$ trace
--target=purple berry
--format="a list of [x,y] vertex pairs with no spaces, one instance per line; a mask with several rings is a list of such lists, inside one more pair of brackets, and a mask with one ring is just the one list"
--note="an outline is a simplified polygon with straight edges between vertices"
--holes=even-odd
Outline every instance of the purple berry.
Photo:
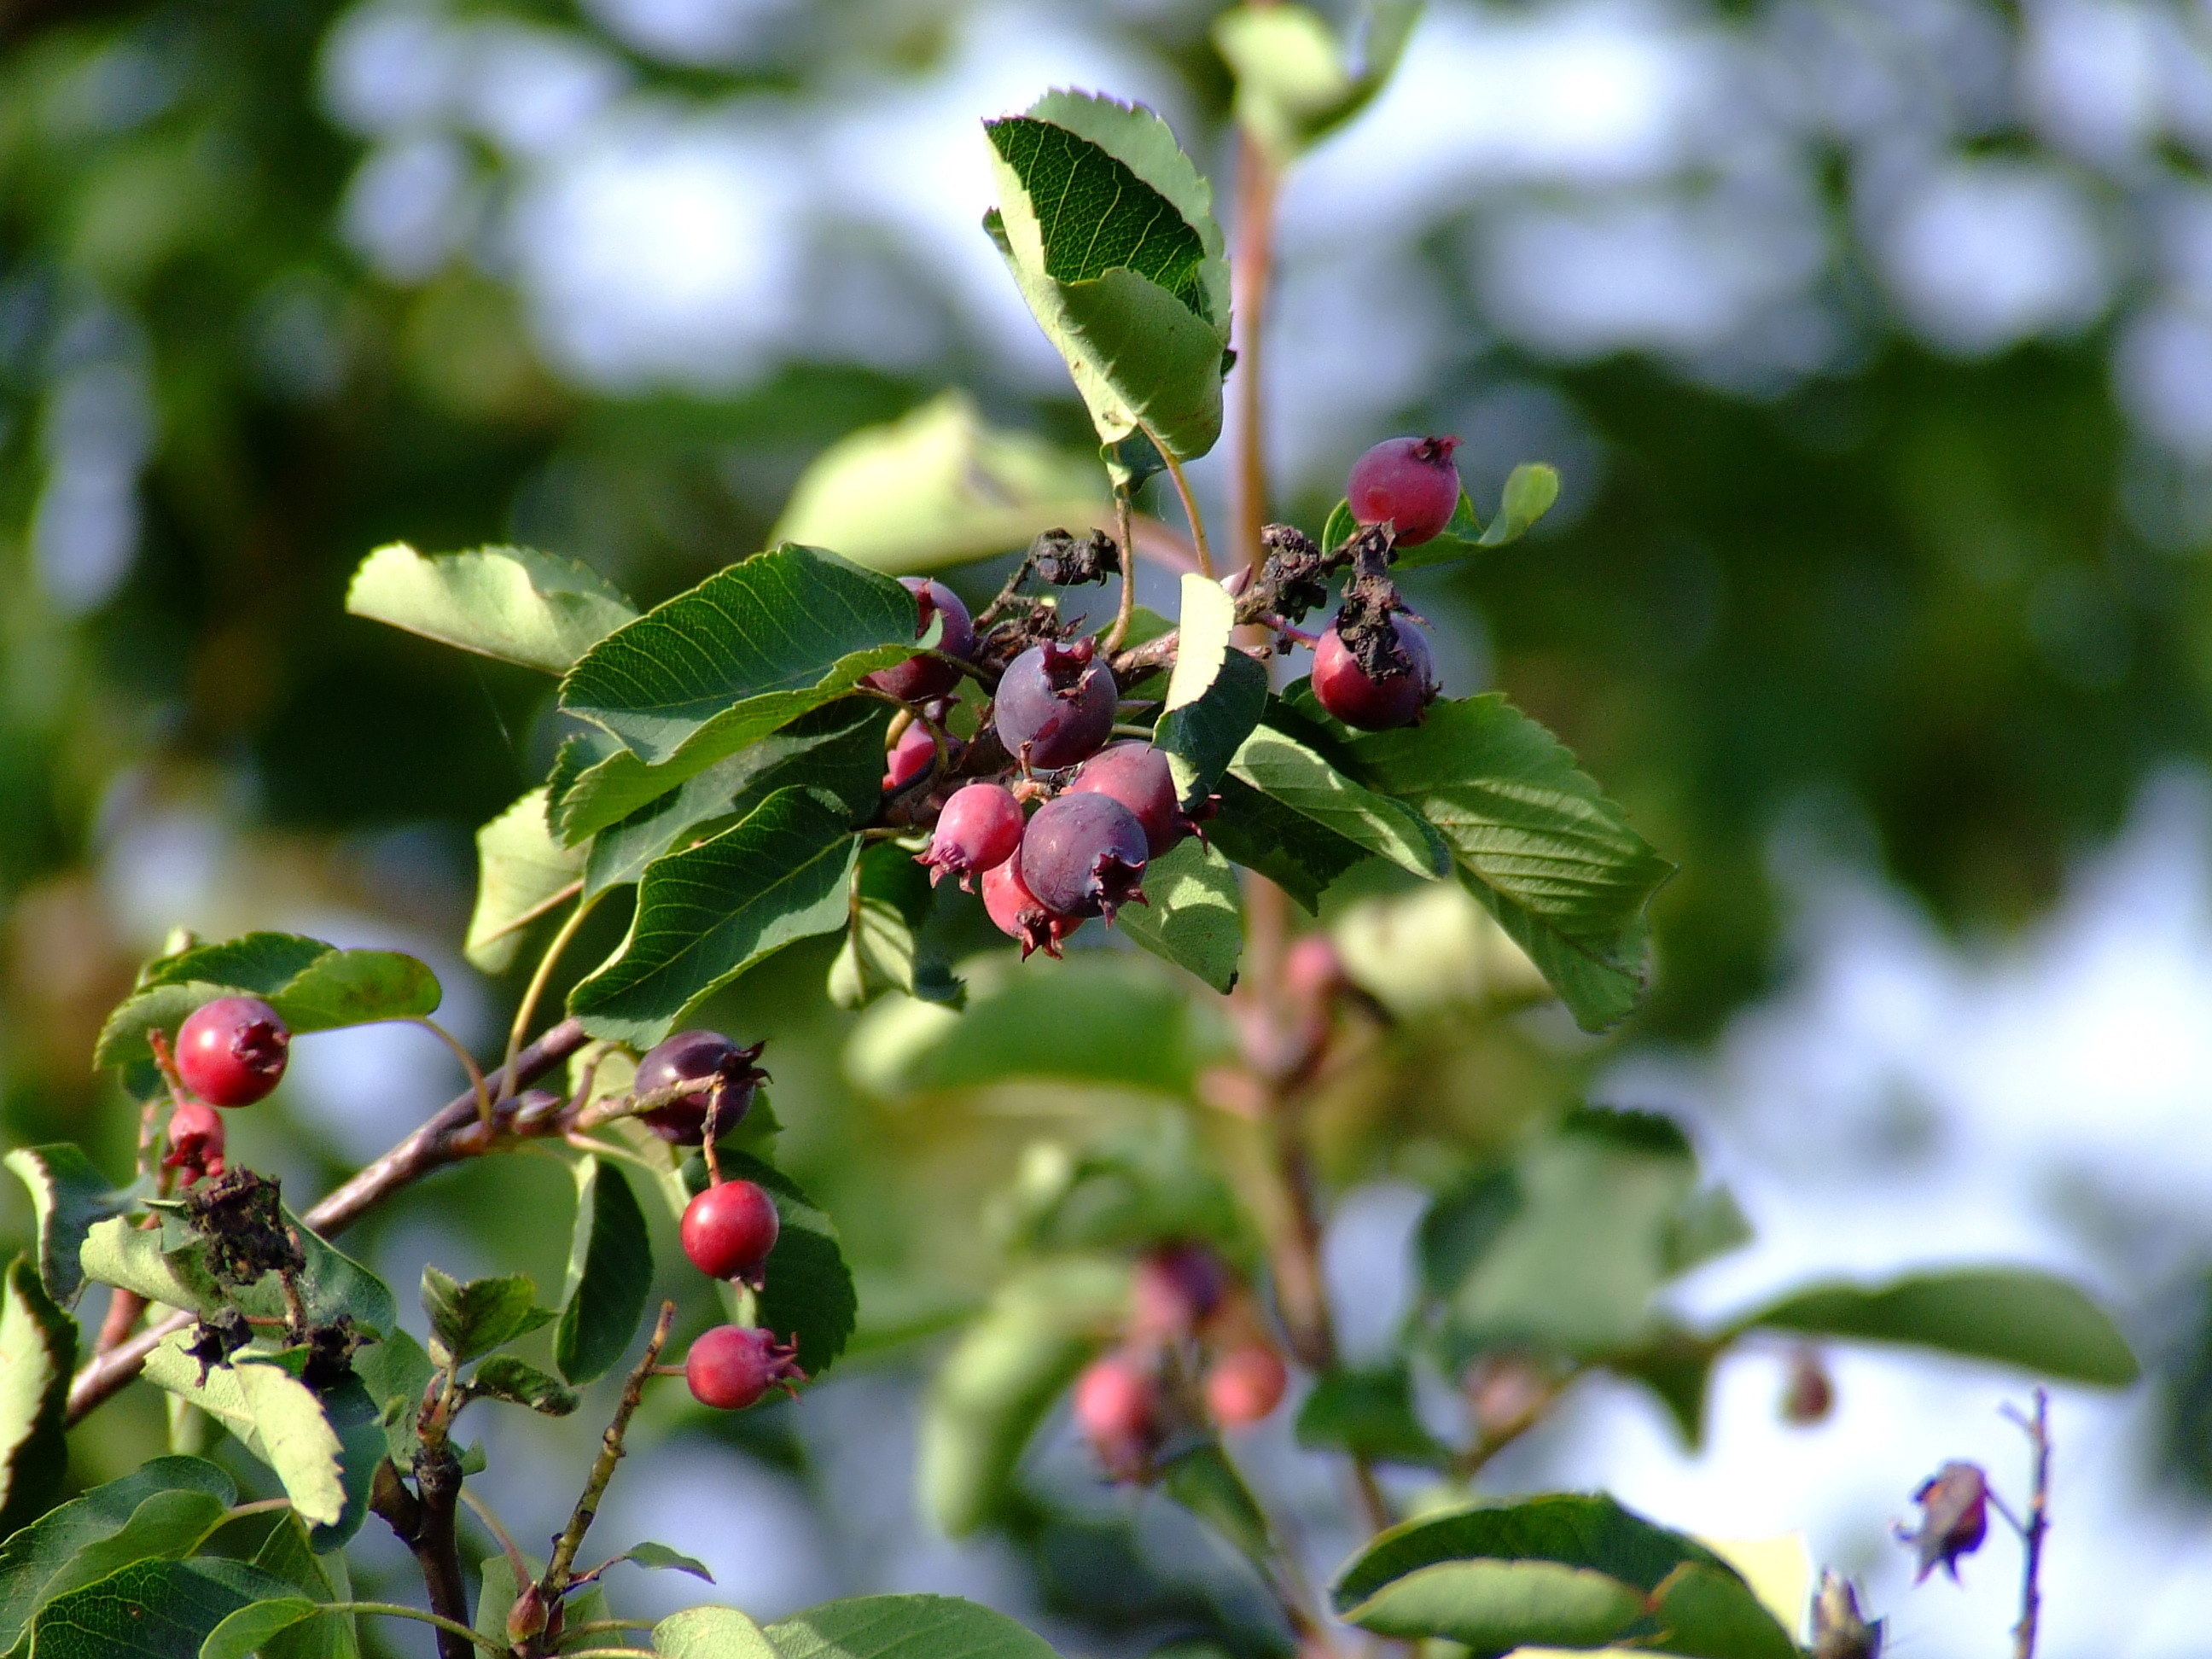
[[1370,676],[1333,626],[1322,635],[1316,648],[1310,689],[1327,713],[1347,725],[1364,730],[1386,730],[1406,726],[1416,718],[1433,691],[1432,659],[1425,637],[1412,624],[1394,617],[1391,622],[1399,644],[1413,665],[1413,672]]
[[1009,754],[1034,769],[1051,770],[1071,766],[1096,753],[1109,736],[1119,693],[1107,665],[1094,660],[1094,645],[1087,637],[1069,647],[1047,641],[1022,653],[1006,669],[994,701],[994,722],[998,736]]
[[1149,854],[1143,825],[1128,808],[1106,794],[1063,793],[1040,809],[1025,830],[1018,861],[1022,879],[1044,908],[1064,915],[1085,917],[1103,914],[1109,921],[1121,903],[1145,902],[1139,884]]
[[916,860],[930,867],[933,886],[947,873],[957,874],[963,890],[973,891],[972,876],[1004,864],[1019,846],[1025,820],[1020,803],[1004,785],[975,781],[952,793],[940,813],[929,848]]
[[640,1095],[658,1091],[681,1082],[701,1081],[703,1086],[676,1101],[641,1114],[641,1119],[663,1139],[676,1145],[696,1146],[702,1142],[714,1086],[721,1091],[717,1130],[725,1134],[740,1123],[751,1104],[757,1085],[768,1076],[755,1065],[765,1044],[740,1048],[718,1032],[698,1030],[675,1034],[648,1052],[639,1063],[632,1091]]
[[1429,541],[1440,533],[1457,509],[1462,485],[1451,453],[1460,442],[1456,437],[1389,439],[1370,448],[1352,468],[1347,490],[1352,518],[1361,525],[1392,522],[1396,545],[1411,546]]
[[[963,602],[947,586],[926,578],[907,577],[900,580],[915,597],[917,606],[916,639],[924,637],[938,615],[944,617],[944,634],[936,649],[950,656],[966,658],[974,651],[975,635],[971,617]],[[955,689],[961,676],[958,668],[932,657],[916,656],[897,665],[867,676],[867,683],[908,702],[918,702],[948,694]]]
[[684,1367],[688,1387],[700,1403],[720,1409],[742,1409],[751,1406],[775,1386],[805,1379],[805,1374],[795,1363],[795,1346],[779,1342],[773,1333],[763,1328],[724,1325],[703,1332],[690,1346]]
[[1156,859],[1167,852],[1188,833],[1188,823],[1180,809],[1180,800],[1165,754],[1146,742],[1133,740],[1114,743],[1085,763],[1067,787],[1068,793],[1095,793],[1119,801],[1136,816],[1144,830],[1150,856]]
[[981,894],[987,912],[999,929],[1021,942],[1023,960],[1040,948],[1054,959],[1061,956],[1060,942],[1081,926],[1083,919],[1054,914],[1040,902],[1022,881],[1019,857],[1010,858],[984,872]]
[[910,722],[887,752],[886,767],[881,787],[884,793],[901,790],[921,777],[935,759],[935,742],[928,728],[919,721]]

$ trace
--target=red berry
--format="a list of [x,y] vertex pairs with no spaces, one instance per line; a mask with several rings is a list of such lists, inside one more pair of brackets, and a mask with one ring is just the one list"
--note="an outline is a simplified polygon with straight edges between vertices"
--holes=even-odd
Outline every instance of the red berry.
[[227,996],[204,1004],[183,1020],[175,1045],[175,1063],[186,1089],[217,1107],[240,1107],[261,1100],[274,1090],[284,1073],[289,1054],[289,1030],[270,1005],[252,996]]
[[1416,718],[1434,690],[1432,659],[1425,637],[1413,625],[1395,617],[1391,621],[1398,643],[1413,665],[1412,672],[1370,677],[1333,626],[1323,634],[1316,647],[1310,688],[1324,710],[1346,724],[1364,730],[1387,730],[1408,725]]
[[1230,1287],[1230,1273],[1218,1256],[1205,1244],[1187,1242],[1162,1246],[1139,1261],[1132,1279],[1132,1328],[1138,1335],[1178,1340],[1194,1335],[1221,1306]]
[[887,793],[902,789],[923,776],[933,763],[936,750],[935,741],[928,727],[918,721],[909,723],[887,752],[886,769],[880,787]]
[[1133,812],[1116,799],[1103,794],[1068,793],[1048,802],[1029,821],[1018,859],[1023,881],[1046,908],[1070,917],[1104,915],[1109,921],[1121,903],[1145,902],[1139,884],[1149,853],[1144,829]]
[[1459,441],[1456,437],[1389,439],[1370,448],[1352,467],[1346,492],[1354,520],[1363,526],[1392,522],[1396,545],[1411,547],[1430,540],[1440,533],[1456,511],[1462,490],[1461,481],[1451,456]]
[[717,1279],[743,1279],[757,1285],[763,1268],[776,1243],[780,1231],[780,1218],[771,1198],[759,1185],[747,1180],[732,1180],[711,1186],[691,1199],[680,1224],[680,1239],[686,1255],[702,1273]]
[[1279,1406],[1287,1388],[1288,1376],[1284,1362],[1271,1346],[1255,1341],[1231,1349],[1216,1360],[1206,1376],[1205,1391],[1208,1409],[1216,1420],[1225,1426],[1243,1426],[1262,1420]]
[[1173,848],[1188,831],[1166,755],[1146,742],[1130,740],[1111,744],[1082,765],[1067,787],[1068,793],[1097,793],[1119,801],[1135,815],[1143,828],[1150,856],[1157,859]]
[[1020,654],[1006,670],[994,696],[992,716],[996,732],[1007,753],[1034,769],[1053,770],[1073,765],[1096,752],[1109,736],[1119,692],[1106,665],[1094,660],[1093,641],[1086,638],[1067,647],[1048,640]]
[[1025,821],[1020,803],[1008,788],[998,783],[975,782],[963,787],[951,796],[941,811],[928,848],[916,860],[930,867],[933,886],[947,872],[958,875],[963,890],[973,891],[971,876],[1006,863],[1019,845]]
[[171,1114],[166,1133],[170,1149],[162,1167],[183,1170],[183,1185],[191,1186],[202,1177],[221,1176],[225,1171],[225,1129],[218,1114],[201,1100],[186,1098]]
[[795,1346],[779,1343],[774,1334],[763,1328],[725,1325],[708,1329],[692,1343],[684,1363],[685,1380],[696,1400],[714,1408],[731,1410],[747,1408],[777,1385],[806,1379],[794,1361]]
[[757,1085],[768,1076],[755,1065],[765,1044],[740,1048],[717,1031],[696,1030],[673,1035],[648,1052],[639,1063],[632,1091],[642,1096],[685,1082],[699,1082],[702,1087],[670,1103],[640,1114],[641,1119],[663,1139],[675,1145],[696,1146],[702,1143],[707,1116],[720,1089],[717,1134],[726,1134],[741,1122],[751,1105]]
[[987,913],[1001,931],[1021,942],[1023,960],[1039,948],[1055,959],[1061,956],[1060,942],[1081,926],[1082,918],[1054,914],[1039,902],[1023,882],[1019,860],[1012,857],[984,872],[981,892]]
[[[917,606],[916,639],[924,638],[937,616],[944,616],[944,632],[936,649],[951,657],[968,658],[975,647],[975,635],[971,617],[963,602],[946,586],[922,577],[905,577],[900,580],[915,597]],[[958,668],[932,657],[916,656],[896,666],[867,676],[867,683],[908,702],[919,702],[951,693],[962,678]]]
[[1095,1362],[1078,1377],[1072,1401],[1076,1423],[1110,1470],[1118,1474],[1134,1474],[1164,1437],[1156,1388],[1148,1373],[1130,1356],[1115,1353]]

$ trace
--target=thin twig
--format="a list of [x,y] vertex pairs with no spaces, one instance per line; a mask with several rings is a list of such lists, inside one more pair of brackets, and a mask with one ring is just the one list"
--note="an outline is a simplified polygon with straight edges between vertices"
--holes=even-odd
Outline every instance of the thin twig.
[[1130,629],[1133,615],[1136,573],[1130,501],[1127,489],[1116,489],[1115,497],[1117,533],[1122,577],[1116,618],[1103,646],[1103,653],[1109,657],[1120,649]]
[[[472,1091],[460,1095],[381,1157],[362,1169],[306,1212],[301,1218],[310,1230],[327,1238],[343,1230],[374,1205],[435,1170],[489,1149],[479,1132]],[[66,1420],[71,1427],[137,1375],[146,1358],[162,1340],[195,1322],[193,1313],[178,1313],[94,1358],[72,1380]],[[514,1066],[499,1074],[499,1094],[507,1094],[555,1069],[590,1040],[580,1022],[571,1019],[550,1028],[517,1057]]]
[[2024,1560],[2021,1617],[2014,1628],[2014,1659],[2033,1659],[2039,1628],[2040,1603],[2039,1576],[2043,1549],[2049,1526],[2048,1508],[2051,1443],[2048,1429],[2048,1391],[2039,1386],[2033,1390],[2033,1411],[2031,1418],[2008,1406],[2005,1413],[2027,1433],[2032,1448],[2032,1486],[2024,1523],[2016,1522],[2023,1540]]
[[852,688],[855,693],[885,703],[905,713],[911,720],[922,725],[930,735],[934,747],[937,774],[940,778],[949,776],[952,767],[949,735],[939,722],[933,720],[916,705],[881,689],[864,683]]
[[547,915],[581,892],[584,884],[583,878],[580,877],[522,912],[493,932],[473,939],[471,946],[492,943],[522,929]]
[[528,1582],[529,1576],[526,1560],[511,1534],[489,1504],[479,1496],[464,1485],[459,1492],[460,1500],[493,1535],[507,1560],[516,1584],[520,1586]]
[[439,1023],[427,1017],[417,1017],[403,1022],[419,1025],[429,1030],[443,1042],[459,1061],[470,1080],[477,1102],[479,1121],[489,1125],[493,1118],[493,1102],[481,1068],[465,1046]]
[[334,1613],[359,1613],[407,1619],[435,1626],[443,1635],[465,1638],[470,1643],[495,1654],[506,1652],[505,1644],[476,1632],[465,1624],[404,1605],[376,1601],[345,1601],[319,1604],[309,1616]]
[[1199,573],[1210,580],[1217,578],[1206,538],[1202,518],[1181,464],[1164,444],[1147,432],[1162,458],[1173,483],[1190,529],[1193,548],[1199,567]]
[[558,1607],[570,1583],[574,1561],[623,1451],[623,1437],[671,1331],[676,1311],[674,1300],[665,1300],[643,1355],[629,1376],[614,1415],[604,1434],[599,1452],[568,1523],[559,1537],[538,1588],[546,1608]]
[[583,896],[548,945],[526,989],[510,1030],[501,1071],[502,1082],[498,1098],[502,1099],[517,1090],[516,1062],[526,1033],[556,964],[601,895]]

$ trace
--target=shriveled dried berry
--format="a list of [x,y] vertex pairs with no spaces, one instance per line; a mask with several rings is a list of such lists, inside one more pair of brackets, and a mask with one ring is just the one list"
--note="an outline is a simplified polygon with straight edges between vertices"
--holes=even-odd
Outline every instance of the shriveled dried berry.
[[305,1265],[304,1253],[282,1211],[280,1182],[241,1167],[188,1189],[183,1199],[186,1220],[205,1242],[205,1262],[217,1282],[235,1286],[252,1285],[266,1272],[295,1273]]
[[758,1085],[768,1078],[757,1064],[765,1043],[740,1048],[719,1032],[695,1030],[675,1034],[649,1051],[639,1063],[632,1090],[638,1095],[659,1092],[679,1083],[698,1082],[700,1089],[672,1103],[639,1114],[641,1121],[663,1139],[675,1145],[701,1145],[710,1107],[715,1111],[718,1134],[726,1134],[740,1124],[750,1107]]

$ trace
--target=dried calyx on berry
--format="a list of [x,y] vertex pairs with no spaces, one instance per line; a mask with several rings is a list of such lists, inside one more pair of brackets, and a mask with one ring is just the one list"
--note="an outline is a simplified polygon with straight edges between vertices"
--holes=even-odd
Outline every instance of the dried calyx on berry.
[[1039,949],[1055,959],[1061,956],[1060,942],[1081,927],[1083,918],[1057,914],[1039,902],[1023,880],[1018,857],[1012,857],[984,872],[981,890],[986,912],[1000,931],[1020,942],[1023,960]]
[[1110,735],[1119,692],[1107,665],[1095,659],[1096,644],[1087,636],[1067,645],[1048,639],[1030,647],[1007,666],[994,695],[992,719],[1000,742],[1025,769],[1054,770],[1074,765],[1097,751]]
[[1145,827],[1132,811],[1109,794],[1070,792],[1048,801],[1028,823],[1017,858],[1023,883],[1049,912],[1076,918],[1103,915],[1109,923],[1122,904],[1146,902],[1140,883],[1150,854]]
[[1027,565],[1044,584],[1059,586],[1079,586],[1103,582],[1122,569],[1120,550],[1112,538],[1097,528],[1079,538],[1063,528],[1054,528],[1035,538],[1028,556]]
[[272,1091],[283,1078],[288,1062],[290,1032],[271,1006],[256,997],[235,995],[217,998],[193,1011],[179,1025],[175,1043],[175,1062],[181,1082],[193,1093],[216,1106],[236,1107],[256,1103]]
[[1344,562],[1341,557],[1331,557],[1295,526],[1274,523],[1263,527],[1261,538],[1266,554],[1258,580],[1245,590],[1251,607],[1293,623],[1327,604],[1328,597],[1328,574]]
[[702,1333],[688,1352],[684,1368],[687,1383],[696,1400],[716,1409],[732,1410],[748,1408],[776,1386],[796,1396],[795,1383],[807,1380],[796,1361],[796,1344],[781,1342],[767,1328],[724,1325]]
[[1832,1571],[1825,1570],[1813,1607],[1811,1659],[1881,1659],[1884,1643],[1885,1620],[1869,1621],[1863,1615],[1854,1585]]
[[302,1369],[301,1379],[311,1388],[323,1388],[335,1383],[351,1370],[353,1354],[376,1340],[356,1327],[349,1316],[341,1314],[331,1322],[310,1327],[307,1334],[307,1354]]
[[255,1284],[265,1273],[295,1273],[306,1265],[302,1247],[282,1211],[280,1182],[240,1167],[187,1190],[181,1202],[185,1221],[205,1241],[205,1264],[219,1284],[240,1287]]

